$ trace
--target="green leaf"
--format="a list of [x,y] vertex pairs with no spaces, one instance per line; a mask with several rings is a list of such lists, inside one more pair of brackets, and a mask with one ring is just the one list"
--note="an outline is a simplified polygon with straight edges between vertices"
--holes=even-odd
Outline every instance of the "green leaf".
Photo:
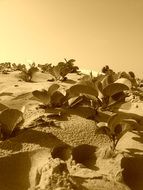
[[0,126],[4,135],[9,136],[17,126],[19,124],[23,121],[23,113],[20,111],[16,109],[7,109],[3,111],[0,115],[0,122],[1,126]]

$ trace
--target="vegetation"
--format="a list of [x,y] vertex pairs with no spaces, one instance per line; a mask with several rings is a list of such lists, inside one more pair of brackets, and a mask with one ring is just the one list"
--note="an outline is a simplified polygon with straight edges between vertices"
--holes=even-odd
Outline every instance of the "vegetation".
[[31,82],[32,80],[33,75],[40,70],[36,67],[35,63],[32,64],[32,66],[31,64],[29,69],[25,68],[27,67],[23,68],[22,66],[21,70],[20,77],[21,78],[25,81],[27,82]]
[[[139,90],[140,84],[136,78],[135,74],[131,71],[127,73],[123,72],[116,73],[106,65],[106,66],[102,68],[102,73],[95,77],[93,77],[92,72],[88,75],[83,76],[80,81],[65,90],[65,93],[61,92],[60,85],[55,83],[51,85],[48,89],[38,90],[33,91],[32,94],[34,99],[37,100],[43,104],[44,109],[49,108],[56,109],[54,108],[70,109],[76,109],[79,107],[88,107],[94,110],[95,114],[93,118],[97,123],[100,132],[105,132],[110,138],[112,142],[112,147],[114,151],[117,144],[120,139],[128,130],[132,130],[132,125],[137,125],[138,121],[133,118],[128,118],[127,115],[122,115],[118,113],[119,108],[126,103],[127,98],[132,95],[143,97],[143,92]],[[38,68],[39,67],[43,73],[50,73],[54,78],[54,80],[58,80],[62,81],[66,80],[66,75],[69,73],[78,72],[78,67],[74,66],[75,59],[66,60],[65,58],[65,62],[59,62],[56,66],[52,66],[52,64],[39,65],[36,67],[35,63],[31,64],[28,70],[25,65],[19,64],[18,65],[9,63],[4,64],[6,68],[10,68],[14,71],[20,70],[20,76],[24,81],[29,82],[31,81],[34,73],[40,70]],[[16,127],[19,122],[23,120],[23,114],[21,111],[14,109],[7,108],[2,111],[0,115],[1,130],[4,136],[10,136],[13,131]],[[106,119],[98,116],[106,113],[107,110],[112,113],[112,116],[105,120]],[[57,115],[53,112],[52,116],[58,115],[59,118],[62,114],[59,110]],[[13,115],[12,119],[9,115]],[[65,110],[64,114],[67,112]],[[5,118],[10,118],[8,120]]]

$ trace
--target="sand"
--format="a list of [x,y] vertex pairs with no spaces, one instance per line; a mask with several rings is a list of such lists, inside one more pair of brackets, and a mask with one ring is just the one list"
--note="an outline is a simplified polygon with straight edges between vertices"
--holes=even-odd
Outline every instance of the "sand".
[[[35,75],[32,82],[25,82],[19,79],[19,72],[18,71],[7,74],[0,74],[0,102],[11,108],[15,108],[21,110],[25,109],[24,116],[25,121],[18,132],[12,137],[4,141],[0,141],[0,190],[37,190],[68,189],[107,190],[109,189],[126,190],[130,189],[135,190],[139,190],[143,189],[143,136],[142,132],[135,131],[126,133],[121,140],[117,147],[119,153],[114,158],[104,159],[104,156],[110,144],[110,141],[107,135],[97,133],[97,129],[96,122],[88,118],[89,110],[70,110],[67,115],[67,117],[62,120],[54,119],[55,126],[50,125],[45,127],[39,124],[37,119],[45,114],[45,110],[39,108],[39,102],[35,100],[31,99],[33,90],[46,89],[53,83],[46,81],[51,77],[47,74],[38,72]],[[60,86],[60,90],[63,91],[78,81],[82,76],[75,74],[68,74],[68,80],[64,82],[57,82]],[[76,154],[76,159],[81,161],[82,163],[75,162],[72,157],[70,151],[83,144],[87,145],[87,150]],[[63,152],[61,150],[57,157],[53,158],[52,153],[53,149],[60,146],[66,147]],[[89,147],[94,147],[95,151],[92,155]],[[88,156],[90,154],[89,159],[84,162],[84,157]],[[129,152],[133,156],[128,156]],[[62,173],[60,168],[62,168]]]

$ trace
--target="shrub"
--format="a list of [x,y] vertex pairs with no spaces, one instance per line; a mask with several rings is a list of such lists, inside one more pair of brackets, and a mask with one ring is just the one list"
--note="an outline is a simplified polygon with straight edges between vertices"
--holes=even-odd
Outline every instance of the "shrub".
[[22,70],[20,74],[20,79],[21,77],[24,81],[28,82],[31,82],[32,80],[33,75],[40,70],[36,67],[34,66],[36,65],[30,65],[30,69],[25,68],[27,67],[23,68],[22,69]]

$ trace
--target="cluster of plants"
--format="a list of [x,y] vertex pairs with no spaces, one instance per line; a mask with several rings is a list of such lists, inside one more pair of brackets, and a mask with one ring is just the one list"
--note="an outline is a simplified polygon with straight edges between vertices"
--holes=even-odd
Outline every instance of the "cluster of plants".
[[[119,112],[119,108],[127,103],[132,104],[131,102],[127,102],[126,99],[130,93],[134,93],[138,88],[138,83],[135,76],[133,72],[126,73],[124,72],[116,73],[108,67],[106,66],[102,69],[102,73],[97,75],[96,77],[93,77],[92,72],[88,75],[83,76],[77,83],[65,90],[65,93],[62,92],[59,84],[54,83],[47,89],[40,90],[36,90],[32,92],[32,99],[37,100],[42,103],[41,107],[45,109],[47,114],[50,108],[50,116],[61,117],[69,111],[71,110],[75,110],[80,108],[81,112],[85,108],[90,108],[92,116],[88,118],[95,120],[98,129],[97,130],[98,133],[104,133],[110,137],[112,144],[112,149],[115,150],[117,144],[121,138],[127,131],[132,130],[140,124],[138,124],[139,120],[137,118],[130,114],[129,115]],[[11,108],[4,107],[0,115],[1,130],[5,136],[10,136],[15,129],[19,121],[23,121],[23,113],[20,111],[9,109]],[[56,66],[62,68],[63,63],[60,63]],[[33,63],[30,69],[36,68],[35,64]],[[28,70],[21,71],[27,74]],[[65,63],[63,64],[68,64],[68,61]],[[32,80],[28,78],[27,81]],[[13,119],[11,122],[11,117]],[[65,76],[64,74],[61,76]],[[54,111],[57,110],[57,112]]]
[[30,67],[28,70],[25,66],[24,68],[22,67],[20,71],[21,71],[20,76],[21,79],[27,82],[31,82],[33,77],[35,73],[39,71],[39,70],[35,63],[34,62],[28,66],[30,66]]
[[66,60],[65,58],[65,62],[60,62],[56,65],[53,66],[52,64],[38,65],[38,67],[40,67],[42,71],[43,72],[45,73],[46,72],[52,75],[53,79],[51,80],[56,80],[56,81],[58,80],[63,81],[67,79],[66,75],[69,73],[78,73],[79,68],[76,66],[74,66],[75,59],[74,61],[74,59]]
[[[112,142],[112,147],[114,150],[116,146],[121,137],[128,131],[133,129],[133,127],[138,126],[138,122],[135,118],[130,115],[122,114],[118,112],[119,108],[123,105],[127,103],[126,100],[130,93],[137,89],[137,84],[135,76],[132,72],[127,73],[123,72],[117,73],[114,72],[110,69],[109,71],[106,67],[106,71],[96,77],[92,77],[92,73],[89,75],[85,75],[77,84],[70,86],[66,91],[64,95],[60,90],[60,86],[57,84],[52,84],[48,90],[44,90],[40,91],[39,90],[33,91],[33,95],[36,99],[42,103],[44,108],[61,108],[65,110],[75,109],[88,107],[92,109],[92,119],[94,119],[97,123],[98,128],[98,132],[103,132],[107,134],[110,138]],[[106,115],[107,110],[111,116]],[[94,111],[94,118],[93,116]],[[127,102],[130,103],[132,102]],[[59,112],[58,115],[59,117]]]
[[1,70],[3,74],[8,74],[9,72],[16,71],[20,71],[20,78],[25,81],[27,82],[31,82],[33,76],[35,72],[41,70],[42,73],[47,73],[51,75],[52,75],[53,78],[50,80],[48,81],[56,81],[58,80],[63,81],[67,79],[67,77],[66,77],[68,73],[79,73],[79,69],[78,67],[74,65],[75,60],[74,59],[66,60],[65,58],[64,62],[60,62],[56,65],[48,64],[49,63],[43,64],[38,64],[38,66],[37,67],[34,61],[32,64],[29,64],[30,68],[28,70],[25,64],[19,64],[7,62],[3,63],[0,64],[0,72]]

